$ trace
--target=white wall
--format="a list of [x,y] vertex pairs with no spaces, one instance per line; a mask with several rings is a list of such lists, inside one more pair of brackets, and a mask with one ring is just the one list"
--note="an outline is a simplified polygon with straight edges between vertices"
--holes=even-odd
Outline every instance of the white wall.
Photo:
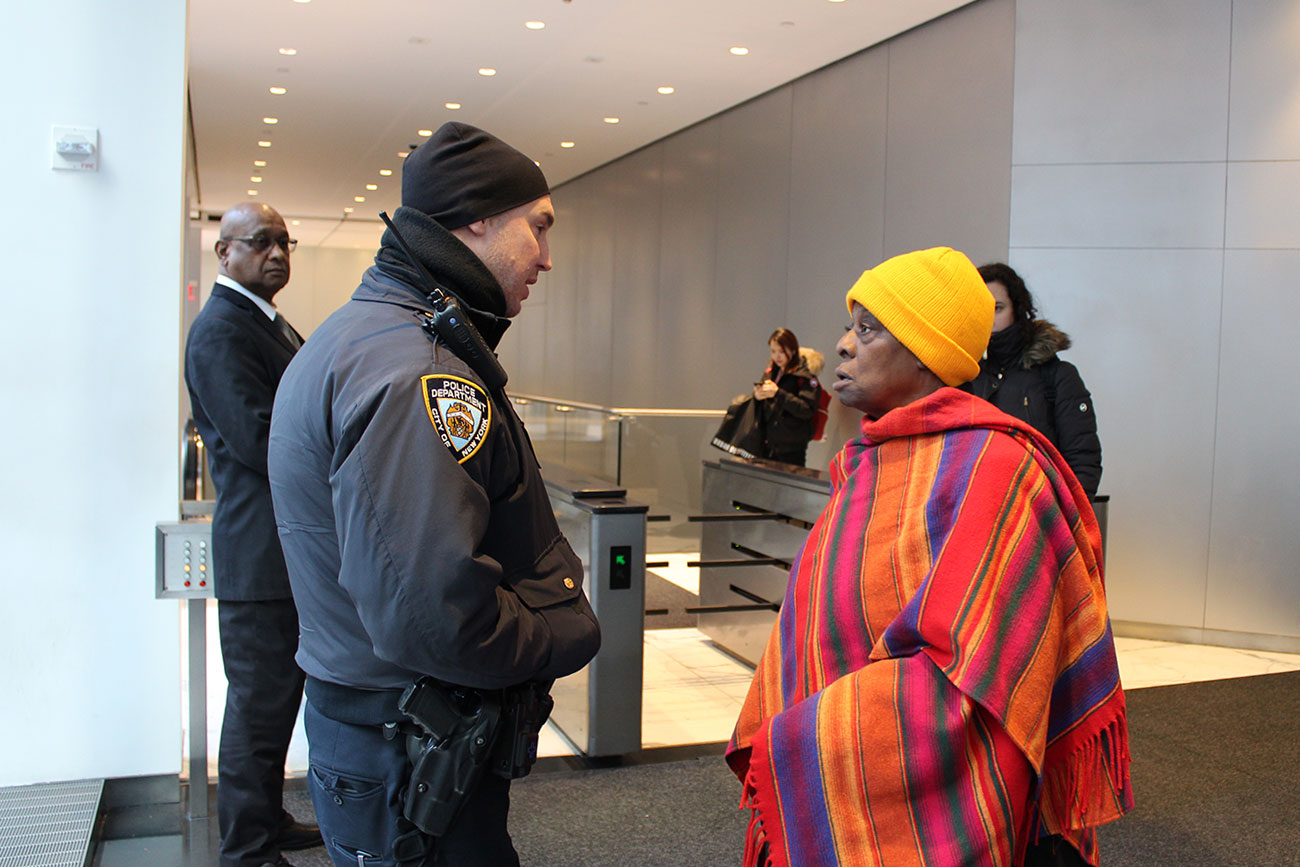
[[[0,48],[8,72],[5,93],[6,134],[0,137],[0,160],[6,167],[5,207],[0,209],[5,335],[0,347],[0,632],[0,784],[177,772],[179,764],[178,604],[153,600],[154,523],[177,517],[178,481],[177,397],[184,190],[185,3],[137,0],[126,15],[121,6],[96,0],[68,0],[57,4],[7,4]],[[50,126],[58,123],[99,127],[101,169],[96,173],[54,172],[50,167]]]
[[1300,406],[1293,398],[1295,323],[1300,320],[1300,208],[1300,0],[1091,0],[1019,0],[1017,4],[1010,261],[1026,278],[1045,316],[1056,321],[1076,339],[1067,357],[1078,365],[1094,395],[1104,452],[1102,493],[1111,493],[1108,592],[1118,632],[1300,650],[1300,451],[1295,448]]

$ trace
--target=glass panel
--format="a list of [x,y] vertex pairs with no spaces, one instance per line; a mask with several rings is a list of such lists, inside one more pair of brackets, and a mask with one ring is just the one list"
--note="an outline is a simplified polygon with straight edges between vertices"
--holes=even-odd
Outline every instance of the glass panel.
[[513,397],[516,410],[524,422],[540,462],[556,464],[614,483],[619,484],[619,417],[603,409],[543,402],[521,397]]

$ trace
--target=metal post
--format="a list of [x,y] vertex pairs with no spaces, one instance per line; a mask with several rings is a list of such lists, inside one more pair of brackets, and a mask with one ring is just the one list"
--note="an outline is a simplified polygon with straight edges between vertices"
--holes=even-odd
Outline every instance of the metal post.
[[185,601],[188,613],[188,637],[187,642],[189,729],[189,784],[188,819],[206,818],[209,814],[206,671],[206,598],[192,598]]

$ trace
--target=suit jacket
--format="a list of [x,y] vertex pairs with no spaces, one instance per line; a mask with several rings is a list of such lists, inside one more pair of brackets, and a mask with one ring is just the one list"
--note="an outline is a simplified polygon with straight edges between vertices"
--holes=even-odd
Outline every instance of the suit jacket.
[[253,601],[292,598],[275,522],[267,472],[267,449],[273,400],[281,377],[297,348],[250,299],[218,283],[191,327],[185,351],[185,376],[196,426],[206,448],[217,495],[212,534],[215,597],[222,600]]

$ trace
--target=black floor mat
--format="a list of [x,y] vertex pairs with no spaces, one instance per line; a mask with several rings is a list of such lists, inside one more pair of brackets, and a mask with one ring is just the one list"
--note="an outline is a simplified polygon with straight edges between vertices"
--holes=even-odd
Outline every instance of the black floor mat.
[[661,614],[647,614],[645,618],[645,629],[655,629],[693,627],[698,626],[698,615],[688,613],[683,609],[699,605],[699,597],[676,584],[661,577],[647,570],[645,574],[645,607],[647,611],[667,611]]

